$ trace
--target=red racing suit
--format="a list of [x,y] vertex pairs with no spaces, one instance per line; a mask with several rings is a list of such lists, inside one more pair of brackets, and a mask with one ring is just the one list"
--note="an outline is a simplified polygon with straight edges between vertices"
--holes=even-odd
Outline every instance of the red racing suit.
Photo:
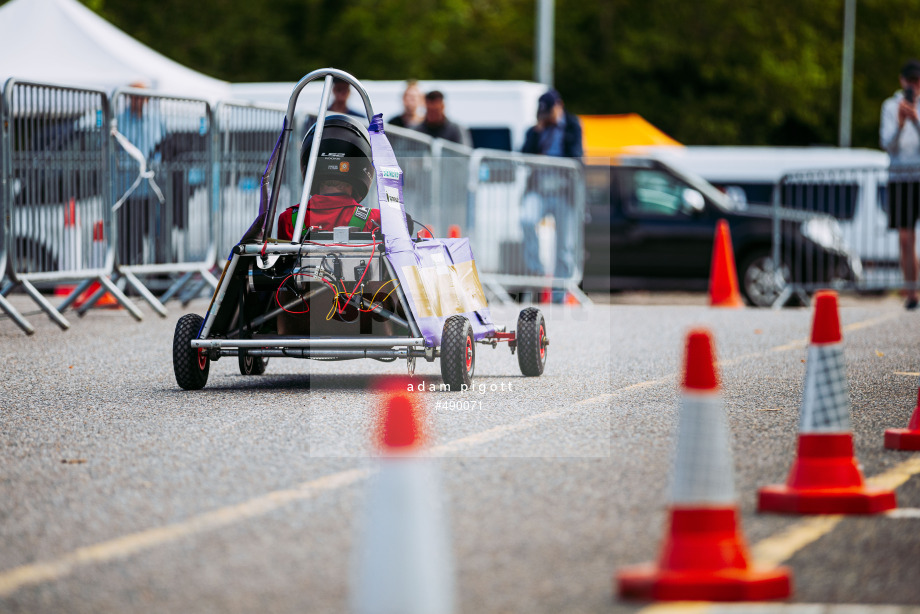
[[[353,226],[367,232],[380,227],[380,213],[378,209],[370,209],[360,206],[351,196],[339,195],[313,195],[307,203],[306,218],[303,228],[313,227],[325,231],[332,231],[334,227],[345,226]],[[279,216],[278,227],[278,239],[288,241],[292,240],[294,228],[294,222],[298,207],[296,205],[287,209]]]

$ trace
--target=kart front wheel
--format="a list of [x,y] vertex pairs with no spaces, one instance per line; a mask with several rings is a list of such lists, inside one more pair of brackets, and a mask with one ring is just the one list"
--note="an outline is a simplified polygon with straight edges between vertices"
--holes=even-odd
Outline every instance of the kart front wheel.
[[547,356],[547,347],[549,342],[546,333],[546,327],[543,315],[538,309],[530,307],[521,311],[518,319],[516,333],[516,341],[519,366],[523,375],[528,376],[539,376],[543,374]]
[[173,344],[173,363],[176,380],[179,386],[186,390],[198,390],[203,388],[208,380],[210,360],[206,351],[192,348],[190,344],[197,337],[203,321],[202,317],[196,314],[187,314],[179,319],[175,328]]
[[242,349],[238,355],[239,368],[241,375],[261,375],[265,373],[270,358],[260,356],[251,356]]
[[475,367],[475,342],[470,322],[463,316],[455,315],[448,318],[445,322],[441,342],[440,366],[443,380],[448,386],[451,391],[459,391],[470,386]]

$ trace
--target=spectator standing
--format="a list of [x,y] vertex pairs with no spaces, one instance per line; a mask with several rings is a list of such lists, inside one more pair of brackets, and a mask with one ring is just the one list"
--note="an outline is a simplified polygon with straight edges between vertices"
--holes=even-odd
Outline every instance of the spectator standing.
[[424,116],[421,114],[424,98],[420,88],[416,80],[408,80],[402,98],[404,110],[402,114],[392,117],[387,123],[395,126],[407,128],[415,128],[424,121]]
[[890,166],[887,199],[889,227],[898,230],[901,267],[906,287],[906,299],[905,306],[909,311],[918,307],[918,293],[917,289],[918,265],[916,250],[916,222],[920,214],[920,122],[918,118],[918,96],[920,92],[920,61],[913,59],[903,65],[900,72],[901,89],[882,104],[880,126],[880,146],[890,154]]
[[359,112],[349,107],[347,103],[351,90],[351,86],[347,81],[338,78],[334,78],[332,91],[333,101],[327,110],[334,113],[343,114],[359,117],[367,120],[365,112]]
[[[161,187],[157,184],[155,175],[142,176],[142,168],[149,172],[160,162],[162,155],[160,147],[167,134],[165,125],[158,108],[145,94],[133,93],[124,95],[124,103],[116,117],[116,128],[119,134],[118,141],[125,153],[117,157],[116,187],[120,197],[115,212],[118,222],[118,255],[120,264],[146,264],[145,259],[154,256],[153,250],[162,251],[160,238],[164,235],[161,225],[166,202]],[[148,88],[144,82],[134,82],[128,86],[139,90]],[[162,260],[162,254],[156,254],[156,260]]]
[[[539,242],[536,232],[537,225],[548,215],[554,216],[556,241],[555,266],[551,276],[562,279],[569,279],[575,272],[575,242],[576,236],[574,204],[572,200],[574,189],[569,177],[561,174],[555,169],[536,167],[530,175],[522,205],[521,220],[524,243],[524,262],[527,275],[542,276],[546,274],[539,257]],[[551,89],[539,97],[536,125],[528,129],[522,149],[523,153],[562,157],[581,158],[583,154],[582,131],[580,122],[576,116],[566,111],[561,97],[557,91]],[[565,291],[557,290],[553,292],[553,302],[563,302]]]
[[437,90],[425,94],[425,103],[426,111],[424,121],[415,129],[434,138],[439,138],[469,146],[470,140],[466,130],[448,119],[445,112],[444,94]]

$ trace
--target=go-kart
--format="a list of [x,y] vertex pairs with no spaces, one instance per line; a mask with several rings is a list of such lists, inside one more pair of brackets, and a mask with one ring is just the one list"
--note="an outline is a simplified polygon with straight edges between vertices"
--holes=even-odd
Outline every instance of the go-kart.
[[[259,214],[230,254],[205,316],[186,314],[176,324],[173,342],[173,363],[177,384],[188,391],[205,387],[211,362],[226,356],[237,356],[242,375],[264,374],[269,358],[284,357],[327,360],[373,359],[388,362],[405,359],[412,375],[417,359],[438,360],[446,390],[467,390],[475,373],[476,345],[507,344],[525,376],[542,375],[549,345],[544,316],[533,306],[521,311],[514,332],[493,324],[468,238],[422,238],[411,235],[402,196],[403,174],[384,131],[382,116],[374,114],[368,95],[361,83],[348,73],[331,68],[313,71],[298,82],[291,96],[280,135],[262,177]],[[308,82],[325,79],[313,136],[321,144],[322,133],[334,77],[348,82],[360,94],[369,122],[368,131],[380,218],[379,231],[363,232],[352,226],[336,227],[330,231],[303,227],[320,147],[310,149],[293,235],[299,239],[288,241],[271,238],[298,97]]]

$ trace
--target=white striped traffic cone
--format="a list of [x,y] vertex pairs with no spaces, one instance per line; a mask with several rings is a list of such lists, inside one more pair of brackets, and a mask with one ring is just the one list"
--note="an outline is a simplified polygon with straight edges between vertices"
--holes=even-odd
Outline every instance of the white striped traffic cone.
[[744,539],[739,529],[739,520],[733,475],[733,464],[729,435],[719,392],[711,335],[707,330],[695,330],[688,335],[670,513],[670,524],[658,562],[623,569],[617,573],[616,580],[620,596],[624,598],[668,600],[744,601],[785,598],[790,595],[791,574],[786,568],[760,569],[751,566]]
[[800,414],[798,452],[785,485],[770,485],[760,489],[758,510],[770,512],[809,514],[863,514],[883,512],[896,507],[895,491],[867,487],[854,455],[844,355],[836,292],[822,291],[815,294],[815,307],[811,341],[808,352],[803,399]]
[[364,515],[360,522],[357,541],[353,551],[353,577],[351,593],[351,609],[356,614],[449,614],[455,611],[454,571],[445,510],[442,506],[440,475],[433,459],[421,457],[424,439],[415,399],[402,386],[401,391],[388,392],[382,408],[377,435],[380,456],[378,472],[369,480]]
[[920,451],[920,388],[918,388],[917,403],[906,428],[902,429],[886,429],[884,436],[885,447],[889,449],[908,451]]

